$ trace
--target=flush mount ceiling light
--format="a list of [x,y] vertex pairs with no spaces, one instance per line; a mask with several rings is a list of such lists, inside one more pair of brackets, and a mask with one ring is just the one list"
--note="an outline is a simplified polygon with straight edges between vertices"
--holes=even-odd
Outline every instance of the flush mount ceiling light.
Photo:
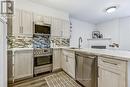
[[108,7],[106,10],[107,13],[112,13],[116,11],[117,10],[117,6],[110,6],[112,7]]

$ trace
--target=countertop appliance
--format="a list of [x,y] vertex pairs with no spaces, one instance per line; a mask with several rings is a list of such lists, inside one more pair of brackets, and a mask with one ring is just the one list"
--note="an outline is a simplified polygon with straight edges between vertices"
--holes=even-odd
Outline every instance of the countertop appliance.
[[97,56],[93,55],[88,55],[78,52],[76,52],[76,80],[82,85],[86,87],[97,87],[98,71],[97,60]]
[[49,71],[52,71],[52,49],[50,48],[41,48],[43,49],[39,48],[35,48],[37,49],[34,49],[34,76],[41,73]]

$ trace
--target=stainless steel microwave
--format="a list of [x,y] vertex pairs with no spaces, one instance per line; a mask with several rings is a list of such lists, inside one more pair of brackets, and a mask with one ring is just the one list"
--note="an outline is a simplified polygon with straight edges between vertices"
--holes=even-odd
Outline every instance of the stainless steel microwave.
[[41,34],[51,34],[51,26],[47,24],[42,25],[38,24],[34,24],[34,34],[38,34],[36,33]]

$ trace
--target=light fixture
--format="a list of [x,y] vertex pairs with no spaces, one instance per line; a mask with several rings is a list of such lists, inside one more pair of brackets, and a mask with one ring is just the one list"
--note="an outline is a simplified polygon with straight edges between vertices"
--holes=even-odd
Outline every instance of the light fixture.
[[106,10],[107,13],[112,13],[116,11],[117,7],[118,6],[110,6],[112,7],[108,7]]

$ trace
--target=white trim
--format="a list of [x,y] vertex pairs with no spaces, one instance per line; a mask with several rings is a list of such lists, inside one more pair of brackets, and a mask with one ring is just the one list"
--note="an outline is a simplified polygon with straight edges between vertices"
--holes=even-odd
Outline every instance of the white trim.
[[0,28],[1,26],[0,33],[0,87],[7,87],[7,43],[6,39],[7,31],[7,23],[5,22],[7,22],[5,18],[1,17],[0,18]]

